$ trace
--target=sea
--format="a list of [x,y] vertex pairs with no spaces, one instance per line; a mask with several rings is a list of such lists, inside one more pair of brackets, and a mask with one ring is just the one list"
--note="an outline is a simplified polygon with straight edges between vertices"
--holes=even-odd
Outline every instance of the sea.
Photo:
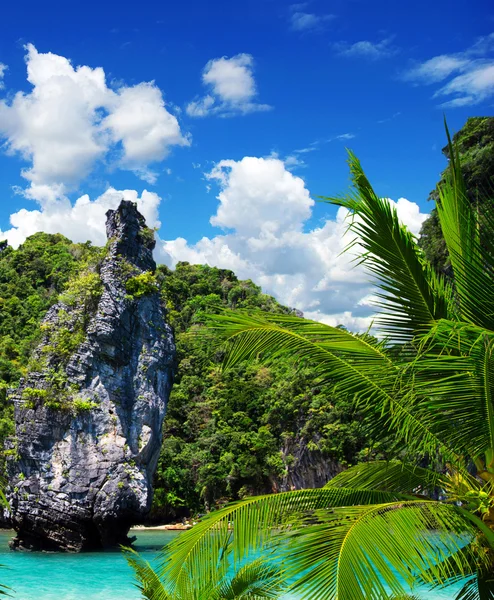
[[[132,570],[119,550],[74,554],[62,553],[28,552],[10,551],[8,543],[14,532],[2,530],[0,536],[0,583],[12,588],[12,597],[16,600],[141,600],[141,596],[135,584]],[[170,531],[149,529],[131,531],[137,537],[134,548],[153,564],[165,544],[170,542],[179,533]],[[460,586],[445,590],[435,591],[416,589],[412,592],[422,600],[453,600]],[[295,596],[286,596],[284,600],[296,600]]]

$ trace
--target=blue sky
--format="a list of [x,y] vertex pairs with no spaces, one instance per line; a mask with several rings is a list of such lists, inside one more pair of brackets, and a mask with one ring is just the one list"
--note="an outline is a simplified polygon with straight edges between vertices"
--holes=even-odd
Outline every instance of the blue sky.
[[341,322],[358,329],[368,323],[372,290],[362,273],[351,269],[348,260],[338,256],[344,244],[343,214],[312,199],[345,191],[348,181],[345,147],[351,148],[360,158],[378,193],[399,202],[402,217],[416,232],[430,207],[426,200],[446,162],[440,152],[444,144],[443,113],[454,131],[470,116],[492,114],[494,94],[494,8],[488,0],[396,3],[356,0],[316,1],[294,4],[272,0],[247,0],[241,2],[93,3],[18,2],[3,6],[0,24],[0,199],[0,235],[15,245],[36,230],[60,231],[77,241],[89,238],[101,244],[103,212],[123,195],[136,200],[152,225],[160,225],[157,258],[172,265],[178,260],[199,261],[235,269],[241,277],[250,277],[282,301],[330,323]]

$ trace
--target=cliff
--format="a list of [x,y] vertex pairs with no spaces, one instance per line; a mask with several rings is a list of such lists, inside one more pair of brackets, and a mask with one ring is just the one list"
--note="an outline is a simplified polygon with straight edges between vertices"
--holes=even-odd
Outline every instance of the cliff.
[[152,481],[161,446],[161,429],[172,384],[175,346],[153,274],[156,266],[153,260],[154,237],[133,203],[122,201],[118,209],[107,213],[107,248],[100,262],[83,270],[61,298],[47,313],[41,325],[42,338],[34,353],[28,374],[10,395],[14,404],[15,436],[9,443],[8,469],[9,483],[8,494],[14,527],[17,533],[12,546],[30,549],[78,551],[99,548],[125,542],[130,526],[142,520],[150,509],[152,497]]

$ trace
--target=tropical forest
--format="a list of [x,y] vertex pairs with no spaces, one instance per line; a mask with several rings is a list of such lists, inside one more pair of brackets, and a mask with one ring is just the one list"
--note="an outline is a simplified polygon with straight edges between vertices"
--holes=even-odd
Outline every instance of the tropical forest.
[[17,600],[494,600],[494,8],[488,0],[390,2],[383,0],[299,0],[74,2],[24,0],[2,3],[0,11],[0,598]]
[[[240,280],[232,270],[179,261],[173,269],[154,262],[155,235],[133,203],[125,201],[107,213],[107,244],[75,243],[60,233],[34,233],[15,249],[5,241],[0,246],[0,426],[5,528],[14,530],[13,549],[84,552],[119,544],[142,598],[166,600],[289,598],[331,599],[428,598],[441,589],[457,600],[494,598],[494,323],[491,310],[494,291],[494,217],[491,210],[494,185],[494,117],[474,117],[452,137],[445,128],[447,166],[429,196],[434,205],[417,238],[400,222],[396,209],[374,189],[356,155],[347,153],[352,188],[345,194],[320,200],[348,210],[347,225],[355,240],[346,250],[362,263],[375,288],[376,320],[362,333],[308,319],[298,310],[281,304],[251,280]],[[149,561],[127,534],[132,525],[168,535],[158,562]],[[3,586],[4,594],[15,593],[15,583]]]

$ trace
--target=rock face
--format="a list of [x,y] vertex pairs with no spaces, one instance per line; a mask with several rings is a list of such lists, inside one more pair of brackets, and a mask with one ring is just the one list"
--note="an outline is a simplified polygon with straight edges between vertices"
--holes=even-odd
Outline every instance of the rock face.
[[307,442],[304,438],[297,435],[293,440],[285,442],[281,452],[283,458],[286,463],[286,457],[290,456],[291,460],[285,475],[281,480],[274,483],[273,488],[275,491],[282,492],[301,489],[318,488],[323,487],[327,482],[338,474],[342,469],[341,465],[334,461],[330,460],[317,450],[309,450]]
[[43,339],[35,351],[30,372],[11,396],[14,403],[16,435],[10,443],[8,499],[17,536],[12,543],[14,548],[79,551],[99,548],[127,542],[128,527],[142,520],[150,508],[152,497],[152,480],[161,447],[161,428],[172,383],[175,349],[172,332],[165,320],[165,313],[153,274],[155,266],[152,256],[155,238],[132,202],[122,201],[118,209],[107,213],[108,242],[105,255],[96,267],[89,267],[75,282],[72,297],[69,291],[47,314],[42,325]]

